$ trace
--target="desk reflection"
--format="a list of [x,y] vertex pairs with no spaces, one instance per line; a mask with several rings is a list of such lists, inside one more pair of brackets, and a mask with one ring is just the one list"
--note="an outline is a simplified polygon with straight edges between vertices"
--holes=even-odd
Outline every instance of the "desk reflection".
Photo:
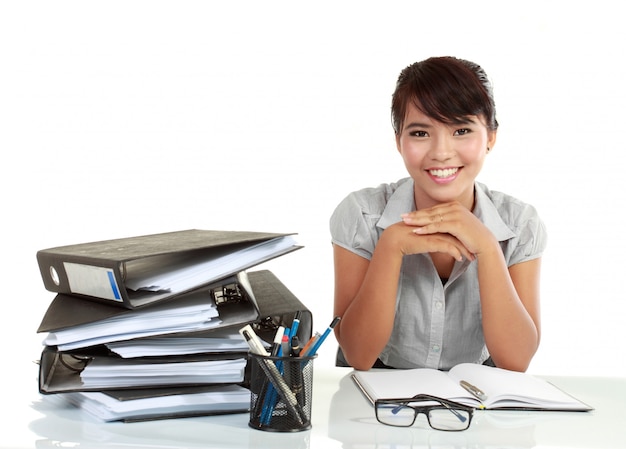
[[201,448],[205,449],[246,448],[274,449],[278,446],[300,449],[310,449],[310,432],[284,433],[280,434],[255,430],[248,428],[248,414],[241,414],[127,423],[116,422],[104,423],[94,420],[90,420],[72,406],[46,398],[32,404],[34,409],[43,414],[42,418],[32,421],[29,426],[30,430],[42,438],[36,441],[36,448],[49,448],[70,447],[84,449],[99,449],[115,447],[117,449],[178,449]]

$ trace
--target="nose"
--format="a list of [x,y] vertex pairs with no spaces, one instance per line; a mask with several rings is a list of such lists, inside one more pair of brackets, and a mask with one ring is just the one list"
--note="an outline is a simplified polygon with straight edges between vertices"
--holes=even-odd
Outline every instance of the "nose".
[[453,157],[454,153],[455,153],[453,140],[445,136],[440,135],[433,139],[432,140],[432,144],[429,153],[429,155],[433,160],[441,162],[448,160]]

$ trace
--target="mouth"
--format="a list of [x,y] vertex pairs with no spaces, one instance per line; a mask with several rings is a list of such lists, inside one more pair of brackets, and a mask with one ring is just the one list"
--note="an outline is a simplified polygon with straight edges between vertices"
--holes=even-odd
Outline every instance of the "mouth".
[[455,167],[453,168],[445,168],[431,169],[427,170],[431,177],[435,178],[437,180],[447,180],[455,177],[461,168]]

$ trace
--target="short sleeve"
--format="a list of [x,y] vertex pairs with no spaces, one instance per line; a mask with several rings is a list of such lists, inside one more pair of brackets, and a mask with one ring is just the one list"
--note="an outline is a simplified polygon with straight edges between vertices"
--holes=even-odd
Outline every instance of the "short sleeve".
[[376,223],[381,217],[379,212],[369,210],[367,202],[363,201],[364,196],[358,192],[354,192],[341,201],[332,214],[330,220],[330,230],[332,243],[337,245],[369,260],[372,256],[378,237],[378,232],[376,227]]
[[514,230],[516,237],[509,243],[508,247],[505,251],[507,262],[509,266],[538,258],[542,256],[547,245],[547,231],[544,223],[540,218],[535,208],[526,204],[516,221],[516,225]]

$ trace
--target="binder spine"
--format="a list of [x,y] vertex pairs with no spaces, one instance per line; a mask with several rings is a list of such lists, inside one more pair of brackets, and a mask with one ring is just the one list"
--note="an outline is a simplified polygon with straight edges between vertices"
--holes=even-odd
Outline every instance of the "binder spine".
[[63,264],[68,280],[70,293],[89,296],[120,302],[124,302],[116,280],[114,271],[110,268],[81,264],[64,262]]
[[109,302],[125,303],[127,298],[120,267],[114,261],[110,267],[92,263],[90,260],[79,260],[72,258],[62,259],[53,255],[40,251],[37,256],[40,271],[45,288],[49,291],[60,293],[91,297]]

